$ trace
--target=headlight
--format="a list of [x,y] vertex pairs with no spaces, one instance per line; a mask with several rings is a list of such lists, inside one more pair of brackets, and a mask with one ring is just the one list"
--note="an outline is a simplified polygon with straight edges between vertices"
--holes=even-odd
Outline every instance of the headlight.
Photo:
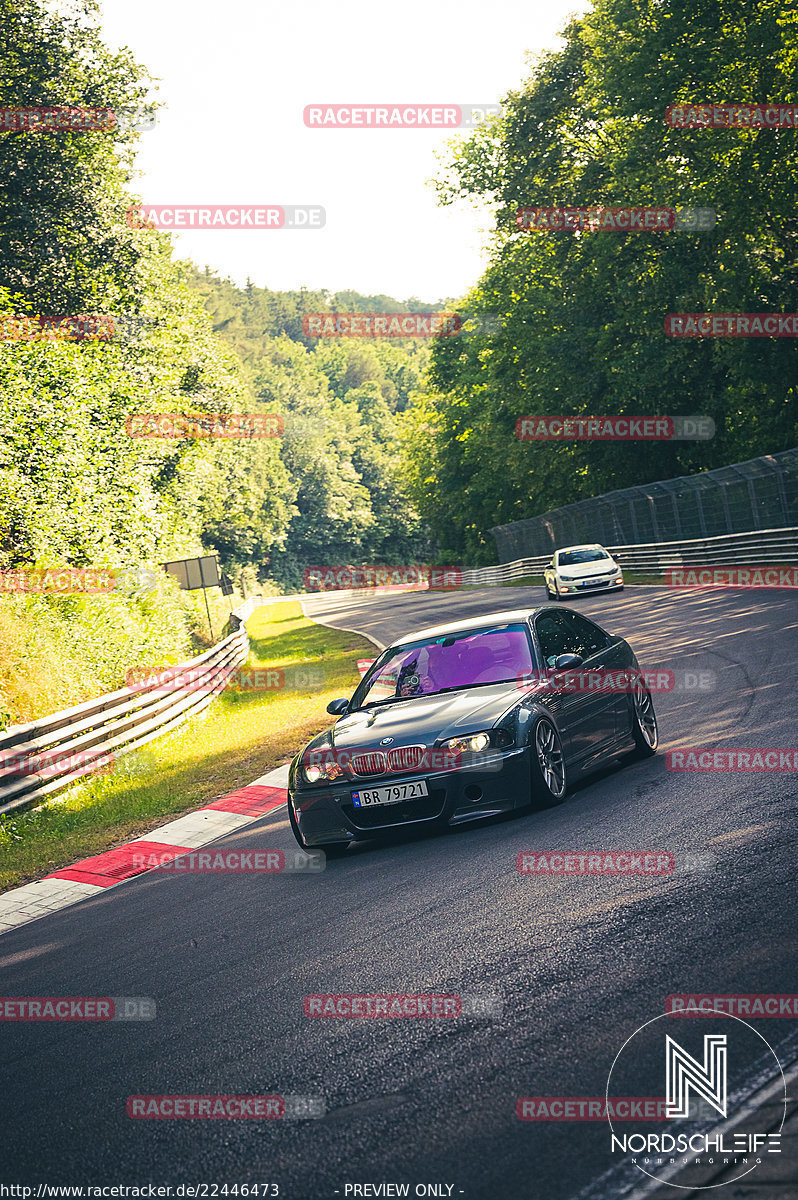
[[568,576],[564,574],[560,574],[560,580],[570,582],[574,581],[575,577]]
[[465,737],[457,737],[449,739],[443,743],[443,748],[457,752],[464,753],[481,751],[487,748],[490,744],[490,736],[485,732]]
[[506,748],[514,743],[509,731],[498,729],[487,732],[482,732],[462,737],[451,738],[442,743],[441,748],[446,750],[464,754],[471,753],[478,753],[489,748]]
[[344,772],[338,764],[330,758],[317,763],[313,763],[302,765],[300,772],[302,779],[307,783],[312,785],[321,781],[333,781],[344,776]]

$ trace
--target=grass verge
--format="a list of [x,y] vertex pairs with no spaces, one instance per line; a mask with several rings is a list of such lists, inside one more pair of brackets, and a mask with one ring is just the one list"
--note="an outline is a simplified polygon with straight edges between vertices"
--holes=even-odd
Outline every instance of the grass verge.
[[332,698],[351,694],[358,680],[357,658],[376,656],[373,645],[359,636],[313,624],[303,616],[298,602],[290,601],[257,609],[247,623],[252,648],[246,665],[261,673],[252,680],[260,688],[224,692],[206,711],[175,732],[120,760],[112,775],[96,777],[72,788],[41,808],[0,817],[0,892],[38,878],[64,866],[144,834],[162,823],[247,784],[292,757],[301,744],[331,723],[325,707]]

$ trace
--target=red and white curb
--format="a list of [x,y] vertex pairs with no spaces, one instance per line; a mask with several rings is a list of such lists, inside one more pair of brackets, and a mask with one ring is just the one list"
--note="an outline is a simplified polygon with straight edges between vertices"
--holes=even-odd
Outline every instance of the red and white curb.
[[0,894],[0,935],[101,892],[153,868],[141,866],[142,855],[157,855],[160,861],[166,854],[175,857],[213,842],[229,833],[240,829],[269,812],[287,804],[287,765],[270,772],[252,783],[166,824],[128,843],[61,869],[38,881]]

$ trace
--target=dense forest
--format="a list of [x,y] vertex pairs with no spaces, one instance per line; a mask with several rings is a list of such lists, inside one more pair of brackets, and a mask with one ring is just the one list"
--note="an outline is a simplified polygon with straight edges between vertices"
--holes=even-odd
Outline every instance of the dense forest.
[[[427,560],[431,549],[428,536],[406,494],[400,439],[401,417],[422,385],[430,353],[425,339],[317,338],[303,335],[302,316],[308,313],[429,311],[433,306],[411,298],[405,305],[387,296],[362,296],[357,293],[274,292],[248,284],[245,289],[193,268],[186,277],[212,317],[214,331],[236,354],[254,401],[265,410],[281,414],[286,425],[278,450],[288,481],[289,511],[282,529],[277,534],[267,519],[259,525],[258,506],[247,492],[251,522],[243,537],[243,521],[217,521],[206,526],[205,537],[229,564],[257,563],[261,571],[287,588],[299,585],[306,565],[361,563],[397,564]],[[265,511],[268,515],[267,492],[274,482],[266,475],[261,481]]]
[[[417,340],[378,344],[303,337],[303,311],[408,309],[385,295],[275,293],[249,285],[244,290],[175,259],[168,233],[127,224],[136,131],[130,123],[108,129],[48,132],[3,127],[0,138],[0,454],[0,568],[67,563],[126,567],[214,550],[231,576],[269,579],[288,590],[300,583],[303,567],[321,562],[403,562],[428,552],[428,539],[402,485],[397,421],[421,383],[429,348]],[[62,106],[135,111],[151,103],[151,80],[126,52],[112,53],[102,44],[93,0],[72,16],[58,15],[36,0],[4,0],[0,44],[0,106]],[[286,428],[280,439],[130,438],[125,421],[137,412],[204,414],[267,411],[283,414]],[[13,319],[81,315],[111,314],[116,335],[108,339],[12,338]]]

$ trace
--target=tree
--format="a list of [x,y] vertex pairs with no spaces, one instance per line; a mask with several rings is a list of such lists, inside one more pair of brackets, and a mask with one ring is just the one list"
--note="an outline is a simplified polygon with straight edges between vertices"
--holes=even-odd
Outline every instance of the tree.
[[[668,312],[793,310],[796,273],[796,147],[792,133],[765,129],[672,129],[664,121],[666,107],[686,101],[796,99],[796,13],[770,0],[704,0],[687,8],[680,0],[599,0],[592,12],[567,26],[564,47],[539,60],[525,89],[509,95],[501,114],[453,151],[437,185],[443,204],[468,196],[497,205],[497,229],[487,270],[468,300],[471,307],[502,316],[503,330],[494,337],[439,339],[433,349],[428,392],[418,400],[406,433],[412,476],[411,496],[436,533],[478,562],[493,559],[489,527],[616,488],[690,472],[789,447],[796,439],[796,346],[788,339],[684,340],[666,338],[663,323]],[[518,443],[515,419],[528,414],[693,414],[710,414],[718,430],[711,443]],[[519,206],[647,205],[715,208],[718,224],[710,233],[519,232],[514,219]]]

